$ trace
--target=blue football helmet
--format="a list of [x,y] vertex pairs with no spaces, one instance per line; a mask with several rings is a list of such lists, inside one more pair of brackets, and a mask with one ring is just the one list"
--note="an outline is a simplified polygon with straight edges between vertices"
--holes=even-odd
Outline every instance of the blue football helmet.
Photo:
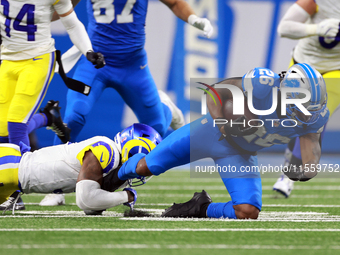
[[[321,113],[325,110],[327,102],[327,95],[325,82],[321,74],[311,66],[307,64],[303,63],[304,64],[296,64],[291,67],[287,72],[280,85],[280,89],[283,88],[302,88],[307,90],[310,92],[311,96],[310,100],[302,104],[312,115],[305,115],[295,104],[287,105],[286,112],[288,117],[296,121],[298,126],[302,126],[303,124],[310,125],[315,123],[319,118]],[[301,99],[305,97],[304,93],[295,92],[287,93],[287,99]]]
[[145,138],[152,142],[156,147],[162,140],[161,136],[160,135],[156,130],[149,126],[144,124],[138,123],[136,123],[126,128],[122,131],[117,134],[114,138],[115,143],[116,143],[120,153],[122,153],[122,149],[128,141],[132,140],[133,139]]

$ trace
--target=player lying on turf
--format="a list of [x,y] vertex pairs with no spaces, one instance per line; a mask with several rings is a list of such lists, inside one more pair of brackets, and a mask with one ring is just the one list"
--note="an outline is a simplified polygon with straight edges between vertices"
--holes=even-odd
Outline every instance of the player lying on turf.
[[[224,203],[213,203],[209,195],[204,191],[195,194],[191,200],[182,204],[175,204],[166,210],[162,216],[167,217],[202,217],[243,219],[247,218],[256,219],[261,209],[262,203],[262,189],[260,175],[258,171],[241,172],[241,167],[251,167],[258,166],[256,152],[260,149],[274,145],[288,143],[292,137],[300,137],[300,142],[303,162],[305,168],[290,171],[286,173],[293,180],[306,181],[315,176],[316,172],[306,170],[319,162],[321,151],[319,140],[319,135],[328,119],[329,112],[326,106],[327,98],[325,84],[321,74],[307,64],[298,64],[291,67],[283,79],[277,74],[266,68],[256,68],[250,71],[242,78],[234,78],[223,81],[219,84],[230,84],[235,85],[243,91],[253,91],[253,104],[255,109],[266,110],[271,108],[273,99],[272,88],[279,88],[275,93],[280,94],[282,89],[303,88],[309,91],[312,98],[302,105],[311,112],[311,116],[304,115],[293,105],[287,105],[287,116],[282,116],[279,108],[268,116],[258,116],[264,123],[263,127],[241,129],[239,124],[231,126],[227,124],[214,127],[212,121],[228,114],[223,114],[223,107],[214,103],[212,99],[208,97],[208,106],[210,113],[172,133],[151,152],[147,156],[139,152],[122,165],[118,172],[119,180],[125,180],[142,176],[159,175],[172,168],[181,165],[200,159],[210,157],[220,166],[226,166],[230,165],[238,169],[233,173],[219,173],[231,197],[232,201]],[[232,98],[231,92],[226,89],[216,89],[223,101],[222,106],[227,100]],[[285,127],[281,124],[283,120],[296,121],[297,127]],[[304,93],[287,93],[288,98],[305,98]],[[267,119],[274,119],[277,121],[264,121]]]
[[147,125],[139,124],[134,124],[115,136],[121,142],[117,143],[106,137],[97,136],[78,143],[70,143],[62,145],[48,147],[32,152],[28,152],[29,148],[22,143],[20,147],[13,144],[0,144],[0,203],[6,200],[6,198],[18,189],[27,194],[32,193],[52,193],[50,192],[68,193],[76,191],[76,201],[80,209],[98,211],[122,204],[128,205],[133,209],[137,196],[137,192],[129,187],[119,192],[112,192],[125,185],[126,181],[120,181],[117,177],[117,171],[123,161],[124,163],[130,157],[138,152],[149,153],[161,140],[160,135],[153,129]]

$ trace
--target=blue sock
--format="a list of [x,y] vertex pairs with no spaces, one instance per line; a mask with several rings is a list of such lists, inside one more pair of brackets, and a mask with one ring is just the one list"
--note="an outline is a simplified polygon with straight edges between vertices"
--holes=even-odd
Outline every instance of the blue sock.
[[9,139],[8,136],[4,137],[0,136],[0,143],[9,143]]
[[30,145],[29,141],[28,132],[28,128],[27,124],[24,123],[8,122],[9,141],[9,142],[14,144],[19,145],[20,141],[29,146]]
[[230,201],[226,203],[212,203],[208,206],[207,211],[207,216],[210,218],[222,218],[220,217],[232,219],[237,219],[234,208],[233,207],[232,201]]
[[141,153],[137,153],[126,161],[121,167],[118,172],[118,178],[121,180],[125,180],[139,177],[139,176],[136,172],[136,168],[139,161],[144,157],[145,157],[145,154]]
[[28,133],[30,133],[35,130],[41,127],[43,127],[47,125],[47,118],[45,114],[43,113],[36,113],[31,119],[28,124]]

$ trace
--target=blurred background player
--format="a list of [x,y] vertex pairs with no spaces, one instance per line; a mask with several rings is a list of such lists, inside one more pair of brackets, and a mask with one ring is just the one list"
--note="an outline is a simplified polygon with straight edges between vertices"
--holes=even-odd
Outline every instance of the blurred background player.
[[[36,128],[46,125],[46,119],[41,115],[36,115],[35,121],[30,121],[38,109],[45,95],[54,74],[55,58],[55,53],[54,40],[51,36],[50,25],[51,16],[54,11],[57,12],[72,41],[87,58],[92,63],[98,68],[103,67],[105,63],[102,54],[93,52],[90,40],[83,25],[78,19],[74,11],[70,0],[50,0],[42,2],[37,0],[22,1],[8,0],[3,0],[1,3],[2,7],[0,12],[1,16],[1,35],[2,39],[1,50],[1,57],[2,63],[0,69],[0,79],[1,83],[0,92],[0,142],[18,144],[22,142],[29,145],[29,141],[28,132]],[[59,128],[65,137],[69,131],[62,124]]]
[[[65,121],[71,129],[71,141],[75,141],[79,133],[85,124],[85,118],[105,88],[111,87],[117,90],[124,100],[134,112],[140,122],[151,126],[163,136],[173,119],[172,127],[176,129],[185,124],[184,119],[180,110],[174,105],[166,94],[158,91],[148,66],[146,52],[144,48],[145,40],[145,23],[148,5],[148,1],[122,0],[87,1],[89,23],[88,30],[94,49],[99,50],[104,54],[107,63],[106,67],[100,70],[95,69],[85,61],[84,57],[81,58],[73,78],[92,86],[92,90],[90,96],[83,96],[71,90],[68,91],[65,115]],[[173,11],[176,16],[198,28],[204,31],[205,36],[210,37],[213,32],[213,28],[208,20],[197,17],[189,5],[183,0],[160,0]]]
[[[298,43],[293,50],[290,66],[296,63],[306,63],[311,65],[321,73],[326,83],[328,98],[327,106],[330,112],[330,117],[340,104],[340,44],[340,2],[336,0],[325,0],[321,1],[307,0],[297,0],[288,10],[280,22],[278,28],[278,32],[281,37],[286,37],[292,39],[299,39]],[[301,152],[299,137],[291,141],[288,146],[285,153],[285,165],[289,165],[298,166],[302,165]],[[288,198],[293,188],[293,181],[282,174],[272,188]]]
[[[243,129],[238,125],[225,124],[214,126],[213,119],[224,118],[223,107],[225,101],[233,98],[229,89],[215,89],[222,99],[222,105],[216,104],[209,96],[207,102],[209,110],[208,114],[174,132],[164,139],[152,152],[145,156],[141,153],[133,155],[118,171],[118,178],[122,180],[144,176],[159,175],[176,166],[182,165],[200,159],[209,157],[213,159],[216,165],[235,167],[236,171],[232,172],[219,172],[225,186],[233,200],[226,203],[213,203],[209,195],[204,191],[195,194],[191,200],[183,204],[175,204],[166,210],[161,216],[168,217],[200,217],[244,219],[249,218],[256,219],[262,206],[262,187],[259,171],[242,171],[242,167],[252,169],[258,165],[256,153],[257,151],[275,144],[287,144],[291,138],[300,137],[304,167],[301,171],[294,171],[285,173],[295,180],[306,181],[315,176],[317,172],[307,172],[310,165],[318,163],[321,155],[321,148],[319,142],[320,133],[328,119],[329,113],[326,105],[327,101],[326,88],[321,74],[307,64],[298,64],[291,67],[282,82],[279,75],[266,68],[256,68],[250,71],[242,78],[230,78],[218,84],[231,84],[241,88],[247,97],[246,91],[253,90],[253,105],[256,110],[270,110],[273,100],[272,87],[288,89],[292,87],[307,89],[311,94],[311,99],[302,105],[311,112],[311,116],[304,115],[295,105],[286,105],[287,116],[282,116],[278,109],[269,115],[258,116],[265,124],[259,128],[250,127]],[[305,98],[304,93],[287,93],[288,98]],[[282,120],[296,120],[297,126],[287,124],[283,127]],[[279,119],[278,125],[273,125],[264,119]],[[244,116],[236,121],[241,121]]]
[[[133,133],[123,130],[121,134],[125,137],[123,144],[118,144],[106,137],[97,136],[78,143],[72,143],[61,145],[42,148],[33,152],[28,152],[29,148],[22,143],[18,146],[13,144],[0,144],[0,163],[1,167],[0,176],[1,183],[0,196],[0,202],[2,202],[15,190],[19,188],[24,193],[42,193],[57,192],[70,193],[76,191],[76,197],[77,205],[83,210],[89,210],[100,211],[123,203],[133,208],[137,198],[137,192],[130,188],[127,188],[119,192],[112,192],[119,188],[126,185],[125,181],[120,181],[115,177],[119,168],[121,163],[126,161],[137,152],[149,153],[161,140],[160,136],[153,128],[140,124],[136,124],[126,129]],[[11,205],[15,204],[15,200],[2,210],[7,210]],[[112,179],[118,180],[114,185]],[[135,135],[144,135],[144,137],[138,137]],[[122,150],[126,154],[121,154]],[[108,182],[105,178],[109,178]]]
[[[184,125],[184,115],[163,91],[158,91],[148,66],[147,54],[144,48],[145,42],[145,23],[148,5],[148,1],[124,0],[111,0],[93,1],[87,0],[88,16],[89,21],[88,30],[94,49],[103,53],[107,64],[105,68],[98,70],[94,69],[83,56],[79,62],[73,78],[82,82],[92,87],[90,95],[85,96],[68,89],[67,103],[64,120],[71,130],[71,142],[77,141],[77,137],[86,122],[86,117],[105,89],[109,87],[114,88],[121,96],[137,117],[140,123],[144,123],[152,127],[164,136],[170,124],[174,130]],[[213,28],[209,20],[197,17],[188,3],[183,0],[159,0],[168,6],[176,16],[197,28],[203,30],[205,36],[209,38],[213,32]],[[58,195],[47,196],[40,205],[53,205],[58,199]],[[60,140],[56,137],[54,144],[60,144]]]

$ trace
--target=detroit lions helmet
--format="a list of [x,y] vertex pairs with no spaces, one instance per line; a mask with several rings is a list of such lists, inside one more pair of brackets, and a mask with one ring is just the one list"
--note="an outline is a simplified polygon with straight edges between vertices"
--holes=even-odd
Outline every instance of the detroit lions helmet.
[[[311,66],[307,64],[303,63],[304,64],[296,64],[291,67],[287,72],[280,85],[280,89],[285,88],[302,88],[307,90],[310,92],[311,96],[310,100],[302,104],[312,115],[306,115],[294,104],[287,105],[286,109],[287,117],[296,121],[298,126],[302,126],[303,124],[310,125],[316,122],[319,118],[321,113],[325,110],[327,102],[327,95],[325,82],[321,74]],[[301,99],[307,96],[303,93],[295,92],[287,92],[287,99]]]

